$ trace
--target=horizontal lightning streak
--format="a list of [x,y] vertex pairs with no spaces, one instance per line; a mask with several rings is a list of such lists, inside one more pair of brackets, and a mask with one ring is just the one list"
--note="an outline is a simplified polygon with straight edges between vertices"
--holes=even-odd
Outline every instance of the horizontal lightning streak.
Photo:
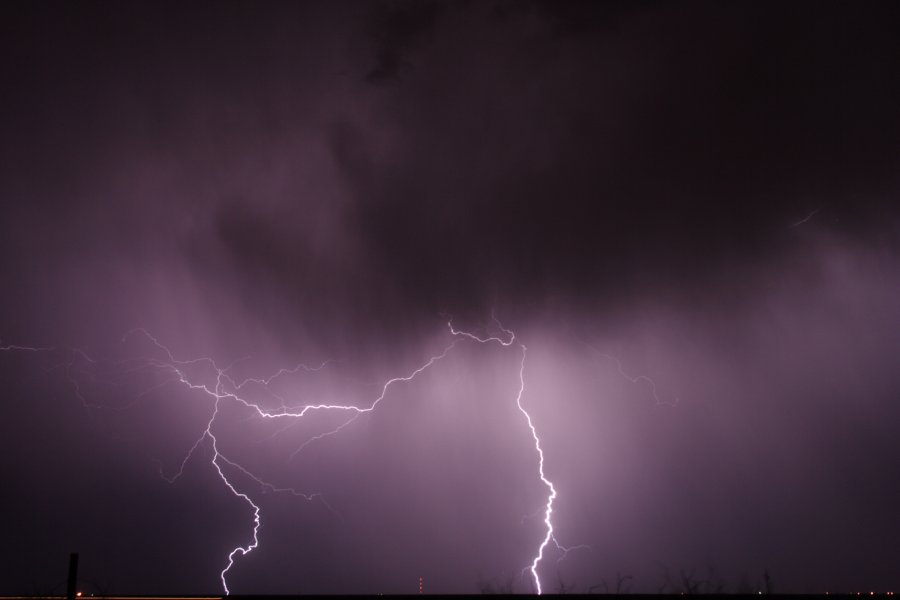
[[47,347],[33,347],[11,344],[4,346],[0,346],[0,351],[17,351],[38,352],[51,351],[55,348]]

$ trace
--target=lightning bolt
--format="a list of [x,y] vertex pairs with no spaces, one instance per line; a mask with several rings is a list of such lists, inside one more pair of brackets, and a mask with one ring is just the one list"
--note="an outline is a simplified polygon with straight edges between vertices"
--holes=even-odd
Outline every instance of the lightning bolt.
[[[51,351],[55,348],[47,347],[33,347],[10,344],[4,346],[0,346],[0,351],[15,351],[38,352]],[[1,339],[0,343],[2,343]]]
[[505,347],[515,344],[521,349],[521,359],[519,369],[519,387],[516,397],[516,405],[525,418],[533,440],[538,459],[538,475],[543,484],[548,488],[548,494],[544,512],[544,522],[546,526],[546,533],[529,568],[538,595],[542,594],[542,587],[537,568],[543,558],[545,549],[550,542],[555,540],[552,521],[553,509],[553,502],[557,496],[557,491],[553,483],[546,477],[544,469],[544,455],[539,436],[531,416],[522,404],[522,399],[525,392],[525,364],[527,352],[527,347],[521,342],[517,342],[514,332],[503,327],[501,323],[494,317],[495,322],[503,334],[507,336],[506,340],[499,337],[490,337],[482,338],[468,332],[456,330],[452,324],[452,320],[447,323],[452,335],[471,339],[482,344],[496,342]]
[[[525,417],[533,438],[535,448],[539,458],[538,473],[541,480],[549,491],[547,499],[544,522],[547,528],[546,534],[530,567],[538,596],[542,593],[540,578],[537,572],[538,565],[543,558],[544,551],[549,542],[554,538],[554,531],[551,518],[553,513],[553,502],[557,496],[557,492],[553,483],[545,476],[544,467],[544,456],[539,437],[530,415],[521,403],[525,388],[524,372],[527,349],[525,345],[520,343],[522,351],[522,359],[519,372],[520,386],[516,401],[518,408]],[[515,339],[511,336],[510,343]]]
[[[453,339],[444,349],[407,374],[389,379],[383,384],[379,395],[365,405],[323,403],[289,407],[283,397],[272,395],[282,403],[276,410],[268,409],[242,395],[242,390],[252,383],[266,389],[279,377],[303,370],[309,372],[324,368],[326,362],[317,367],[298,365],[291,369],[281,369],[267,378],[249,378],[239,382],[228,374],[235,363],[222,368],[210,357],[182,360],[175,357],[171,350],[145,329],[140,328],[129,331],[122,338],[123,345],[133,335],[141,335],[163,354],[164,358],[148,358],[137,361],[120,361],[120,365],[128,366],[128,372],[151,370],[167,376],[163,381],[138,395],[134,402],[152,391],[167,385],[180,385],[188,390],[208,396],[213,404],[205,427],[181,461],[174,475],[166,475],[160,462],[160,477],[173,484],[183,474],[186,466],[199,448],[206,443],[212,448],[211,464],[225,487],[251,510],[253,526],[249,540],[232,548],[219,575],[224,594],[230,594],[228,575],[238,558],[246,556],[260,545],[259,534],[262,521],[262,510],[247,492],[241,490],[234,480],[235,475],[244,476],[265,491],[291,494],[309,501],[317,500],[334,513],[321,494],[301,492],[293,488],[277,487],[222,453],[215,430],[222,402],[234,402],[250,410],[262,419],[297,421],[315,412],[343,412],[350,416],[339,425],[310,438],[292,453],[293,457],[311,443],[337,434],[365,413],[372,412],[388,395],[391,387],[410,382],[444,358],[461,342],[496,344],[504,348],[516,348],[521,354],[518,372],[519,386],[514,400],[529,429],[537,459],[537,476],[548,491],[543,509],[545,532],[529,566],[522,570],[530,572],[537,594],[543,593],[538,568],[551,541],[563,554],[560,561],[572,550],[589,547],[584,545],[568,548],[559,544],[556,539],[552,521],[554,500],[558,497],[556,487],[546,475],[544,465],[544,452],[539,434],[531,416],[523,404],[527,348],[510,329],[505,328],[497,318],[493,317],[499,333],[482,337],[472,332],[456,329],[450,317],[446,326]],[[83,350],[74,349],[71,360],[63,365],[76,394],[86,407],[91,407],[83,396],[76,376],[75,361],[79,358],[86,363],[95,365],[99,362]],[[215,375],[215,383],[199,381],[189,375],[188,369],[206,365]],[[12,345],[0,346],[1,351],[47,351],[52,349]]]
[[810,212],[803,218],[789,225],[790,229],[791,228],[797,227],[807,222],[811,219],[818,213],[820,209],[816,208]]
[[615,356],[601,352],[589,344],[584,344],[598,356],[614,363],[617,371],[621,376],[633,384],[644,383],[648,385],[655,403],[658,406],[665,406],[674,407],[678,405],[680,398],[676,396],[672,401],[664,401],[659,398],[655,381],[650,377],[646,375],[641,375],[633,376],[626,373],[620,360]]

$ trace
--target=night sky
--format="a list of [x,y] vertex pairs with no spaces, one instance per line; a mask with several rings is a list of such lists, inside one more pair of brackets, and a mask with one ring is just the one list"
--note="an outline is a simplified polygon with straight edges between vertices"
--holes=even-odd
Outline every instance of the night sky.
[[[253,503],[260,508],[259,547],[236,558],[226,577],[231,593],[416,593],[421,576],[425,592],[537,591],[529,568],[545,538],[548,493],[526,413],[540,441],[545,477],[555,488],[550,539],[536,568],[543,590],[607,591],[684,592],[684,578],[706,590],[788,592],[882,591],[900,588],[900,7],[896,2],[428,1],[357,2],[0,2],[0,475],[0,594],[64,592],[68,554],[78,551],[85,592],[134,594],[221,593],[230,551],[253,542]],[[322,404],[366,409],[310,409],[301,417],[270,417]]]

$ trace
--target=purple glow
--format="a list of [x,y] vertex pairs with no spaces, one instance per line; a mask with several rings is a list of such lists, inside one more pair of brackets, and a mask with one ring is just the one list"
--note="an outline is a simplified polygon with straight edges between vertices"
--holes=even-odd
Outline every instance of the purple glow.
[[[242,499],[252,508],[254,524],[252,542],[247,545],[234,548],[228,555],[227,564],[220,574],[223,591],[230,594],[225,574],[233,567],[236,554],[247,555],[259,545],[260,509],[248,495],[237,490],[222,470],[220,460],[249,477],[262,486],[275,491],[288,491],[309,500],[319,494],[306,495],[291,488],[278,488],[256,476],[240,465],[222,456],[217,447],[217,439],[212,430],[219,408],[219,401],[230,399],[254,410],[260,417],[271,419],[286,418],[301,419],[308,411],[329,410],[354,412],[353,417],[331,431],[312,437],[310,442],[335,434],[353,421],[360,414],[372,411],[386,396],[391,385],[400,382],[408,382],[442,358],[455,347],[457,340],[447,346],[441,354],[434,356],[408,376],[392,378],[385,383],[379,396],[367,407],[361,408],[354,405],[323,404],[305,405],[297,412],[288,411],[285,407],[275,413],[264,410],[257,404],[241,397],[236,393],[250,381],[267,387],[279,375],[297,372],[300,368],[309,369],[303,365],[290,369],[281,369],[273,375],[263,379],[247,379],[237,384],[227,374],[227,369],[220,369],[212,359],[207,358],[182,361],[176,360],[170,351],[148,332],[141,330],[155,346],[164,351],[170,363],[149,362],[146,367],[171,371],[176,374],[180,383],[193,390],[199,390],[214,398],[215,403],[212,415],[203,432],[182,461],[178,473],[167,480],[171,483],[183,474],[186,463],[207,437],[211,440],[214,455],[211,462],[225,486],[236,496]],[[526,419],[538,454],[538,476],[549,490],[544,519],[547,531],[529,568],[538,594],[542,591],[540,579],[537,568],[543,556],[544,548],[554,538],[551,518],[553,501],[556,496],[556,491],[551,481],[546,479],[543,469],[543,456],[538,435],[530,416],[521,403],[525,387],[524,371],[526,346],[518,344],[522,351],[522,359],[519,370],[520,387],[516,396],[516,405]],[[211,389],[205,385],[192,383],[178,365],[193,365],[199,362],[209,363],[216,372],[215,388]],[[503,346],[511,346],[515,340],[515,334],[496,321],[497,325],[509,339],[505,341],[498,337],[481,338],[471,333],[454,329],[451,321],[446,324],[453,336],[467,338],[482,344],[496,342]],[[8,347],[3,349],[24,349],[19,347]],[[306,445],[293,452],[292,457]]]
[[178,7],[138,0],[127,4],[0,4],[0,378],[7,533],[0,552],[0,594],[54,595],[67,554],[75,550],[94,594],[254,594],[551,592],[843,592],[898,587],[898,463],[900,288],[898,16],[892,4],[607,2],[318,2]]

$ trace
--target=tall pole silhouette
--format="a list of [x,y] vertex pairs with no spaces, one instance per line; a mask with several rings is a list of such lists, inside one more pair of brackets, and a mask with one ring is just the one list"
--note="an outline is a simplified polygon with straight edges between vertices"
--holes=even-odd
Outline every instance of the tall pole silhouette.
[[76,598],[77,579],[78,563],[79,557],[78,553],[70,553],[67,589],[67,600],[75,600]]

